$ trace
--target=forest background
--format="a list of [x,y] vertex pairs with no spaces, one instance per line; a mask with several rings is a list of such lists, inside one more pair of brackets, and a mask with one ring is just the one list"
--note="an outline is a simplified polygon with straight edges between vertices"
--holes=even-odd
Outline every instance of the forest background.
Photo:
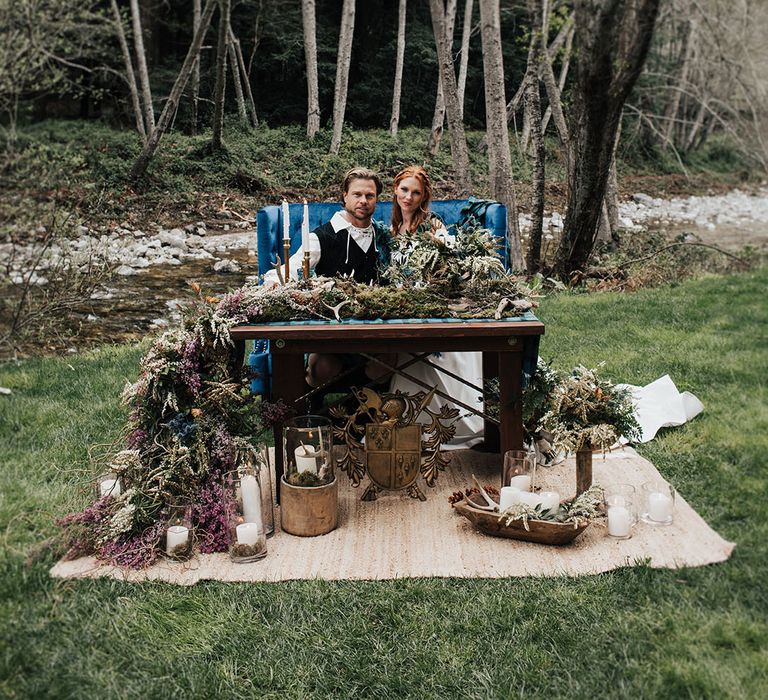
[[[110,272],[98,264],[76,271],[64,262],[54,274],[36,275],[36,250],[49,249],[91,227],[103,232],[160,225],[177,226],[231,212],[241,221],[252,221],[257,208],[284,198],[337,200],[340,175],[351,165],[367,165],[381,173],[387,186],[404,164],[424,163],[433,177],[436,197],[475,195],[497,199],[508,206],[508,246],[514,269],[573,282],[600,265],[594,254],[634,242],[619,217],[618,200],[635,186],[654,195],[705,192],[762,181],[768,166],[766,66],[768,7],[754,0],[527,0],[332,1],[132,0],[128,1],[0,0],[0,131],[4,145],[0,167],[0,236],[5,267],[2,342],[12,344],[39,319],[66,308]],[[545,246],[544,213],[558,211],[565,217],[554,244]],[[41,292],[37,280],[60,279]]]

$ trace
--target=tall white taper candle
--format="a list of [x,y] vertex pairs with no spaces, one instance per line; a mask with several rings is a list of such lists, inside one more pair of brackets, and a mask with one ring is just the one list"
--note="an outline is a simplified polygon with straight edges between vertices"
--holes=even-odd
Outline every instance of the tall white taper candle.
[[288,202],[284,199],[282,203],[283,234],[283,241],[290,240],[290,218]]
[[308,210],[308,204],[306,199],[304,199],[303,206],[302,235],[302,252],[305,253],[309,252],[309,235],[310,231],[309,227]]

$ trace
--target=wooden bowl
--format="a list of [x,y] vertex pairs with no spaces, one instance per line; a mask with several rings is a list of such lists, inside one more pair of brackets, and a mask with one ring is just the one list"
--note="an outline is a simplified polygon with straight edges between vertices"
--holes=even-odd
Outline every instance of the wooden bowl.
[[525,528],[522,520],[514,520],[507,526],[504,519],[499,520],[499,513],[482,510],[473,506],[472,502],[480,503],[480,497],[474,502],[474,494],[468,498],[470,502],[464,501],[454,504],[455,510],[468,519],[482,532],[492,536],[508,538],[551,545],[563,545],[571,542],[583,532],[589,525],[588,521],[579,521],[576,527],[571,523],[561,523],[550,521],[528,519],[528,529]]

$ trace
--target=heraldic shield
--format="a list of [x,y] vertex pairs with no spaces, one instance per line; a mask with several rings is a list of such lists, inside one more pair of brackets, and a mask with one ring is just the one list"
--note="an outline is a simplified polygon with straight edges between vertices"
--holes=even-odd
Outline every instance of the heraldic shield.
[[379,424],[366,424],[365,443],[368,475],[372,482],[383,489],[392,490],[400,490],[411,486],[420,475],[422,426],[418,424],[391,427]]
[[[362,496],[362,500],[376,500],[380,491],[397,491],[406,489],[411,497],[424,501],[426,497],[417,484],[418,477],[422,475],[428,487],[434,486],[438,473],[446,467],[448,459],[441,451],[441,445],[450,439],[456,430],[453,424],[460,411],[445,404],[436,413],[429,406],[435,390],[411,395],[399,392],[380,395],[368,388],[352,390],[360,405],[351,415],[339,409],[332,409],[332,414],[337,421],[334,427],[334,442],[344,450],[335,463],[349,476],[354,487],[359,486],[364,476],[368,475],[370,481]],[[429,417],[427,423],[416,421],[421,415]]]

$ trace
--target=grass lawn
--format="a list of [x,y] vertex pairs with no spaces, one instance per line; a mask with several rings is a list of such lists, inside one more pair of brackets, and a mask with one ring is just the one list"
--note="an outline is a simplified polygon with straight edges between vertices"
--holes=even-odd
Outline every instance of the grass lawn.
[[584,578],[481,580],[420,579],[365,583],[308,581],[272,584],[201,583],[189,589],[162,584],[131,585],[112,581],[53,581],[47,576],[56,554],[35,546],[56,534],[53,518],[86,504],[89,477],[88,448],[118,438],[126,415],[118,400],[124,382],[136,377],[141,348],[121,346],[55,360],[38,360],[0,366],[0,384],[14,392],[0,398],[0,536],[0,698],[352,697],[571,698],[763,698],[768,688],[768,498],[765,457],[768,452],[768,414],[766,341],[768,269],[738,276],[712,277],[632,294],[561,295],[544,301],[538,313],[547,326],[541,354],[560,368],[606,360],[605,377],[642,385],[668,372],[681,390],[692,390],[705,404],[705,413],[686,426],[666,431],[641,450],[718,533],[739,544],[728,563],[696,569],[654,570],[642,565]]

